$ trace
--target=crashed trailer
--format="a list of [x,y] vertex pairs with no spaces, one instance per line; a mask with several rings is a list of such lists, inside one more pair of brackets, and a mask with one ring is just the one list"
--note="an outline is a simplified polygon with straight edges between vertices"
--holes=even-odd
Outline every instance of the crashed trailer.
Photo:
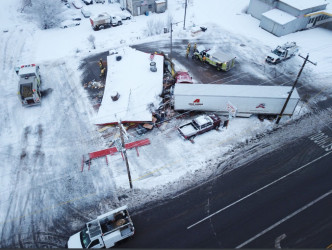
[[[175,84],[174,91],[174,109],[180,111],[178,110],[212,111],[228,114],[227,106],[230,104],[236,108],[238,117],[249,117],[253,114],[270,115],[279,115],[291,89],[291,87],[285,86],[265,86],[243,85],[228,85],[206,84]],[[300,98],[296,89],[295,88],[285,110],[284,115],[292,116]]]

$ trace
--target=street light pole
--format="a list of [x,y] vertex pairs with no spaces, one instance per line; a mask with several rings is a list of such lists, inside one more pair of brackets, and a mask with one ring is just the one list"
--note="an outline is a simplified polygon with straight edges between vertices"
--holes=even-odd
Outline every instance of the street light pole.
[[171,21],[170,26],[171,30],[170,31],[171,35],[170,33],[170,61],[172,61],[172,36],[173,28],[172,30],[173,24],[177,24],[182,22],[181,20],[180,22],[172,23]]
[[173,32],[172,27],[173,23],[171,23],[171,28],[170,33],[171,31],[170,38],[171,39],[170,42],[171,43],[170,50],[170,59],[172,62],[172,30]]
[[187,3],[188,0],[185,0],[185,7],[184,20],[184,25],[183,29],[185,30],[185,25],[186,17]]
[[316,65],[318,64],[316,63],[314,63],[308,60],[309,56],[309,54],[307,54],[306,58],[305,58],[300,55],[299,56],[304,59],[305,59],[305,60],[297,76],[296,80],[293,85],[291,91],[290,91],[285,103],[284,104],[280,114],[279,115],[276,121],[276,124],[279,124],[279,122],[284,112],[284,111],[286,108],[290,98],[297,83],[300,76],[307,61],[308,61],[313,64]]

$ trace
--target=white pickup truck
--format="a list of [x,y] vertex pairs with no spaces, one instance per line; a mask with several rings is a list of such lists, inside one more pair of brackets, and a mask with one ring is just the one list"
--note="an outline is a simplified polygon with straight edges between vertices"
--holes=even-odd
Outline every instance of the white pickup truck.
[[213,115],[203,115],[198,117],[194,119],[190,122],[183,125],[178,128],[178,133],[179,131],[180,135],[189,140],[197,135],[204,133],[213,129],[217,129],[219,128],[221,123],[221,119],[215,114],[211,114]]
[[90,17],[90,22],[93,29],[96,30],[108,28],[112,26],[115,26],[122,25],[122,19],[118,16],[112,16],[105,12],[98,15]]
[[266,58],[266,62],[272,64],[277,64],[281,62],[294,56],[299,51],[299,47],[296,44],[296,42],[290,42],[292,43],[287,43],[281,46],[277,46],[276,49],[272,50],[271,53],[268,54]]
[[135,231],[133,224],[126,206],[121,207],[99,216],[94,220],[87,223],[83,230],[75,234],[69,238],[67,245],[68,248],[109,248],[114,246],[118,242],[133,235]]

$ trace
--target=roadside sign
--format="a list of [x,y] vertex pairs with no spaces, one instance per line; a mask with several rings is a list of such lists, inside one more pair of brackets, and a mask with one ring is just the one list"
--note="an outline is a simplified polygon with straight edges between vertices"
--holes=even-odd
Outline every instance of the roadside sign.
[[229,117],[232,118],[230,117],[235,117],[237,112],[237,108],[232,104],[228,101],[227,104],[227,110],[229,113]]

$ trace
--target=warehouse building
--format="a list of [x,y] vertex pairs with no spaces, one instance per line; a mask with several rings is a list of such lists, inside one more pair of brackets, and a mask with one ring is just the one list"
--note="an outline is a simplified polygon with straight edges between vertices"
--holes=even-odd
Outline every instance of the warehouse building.
[[134,16],[144,15],[148,15],[150,12],[161,13],[165,12],[167,8],[167,0],[120,0],[121,6],[125,9],[126,9]]
[[332,11],[327,9],[327,4],[326,0],[251,0],[248,9],[248,13],[260,20],[260,27],[279,37],[288,34],[301,30],[306,29],[328,22],[332,22]]

